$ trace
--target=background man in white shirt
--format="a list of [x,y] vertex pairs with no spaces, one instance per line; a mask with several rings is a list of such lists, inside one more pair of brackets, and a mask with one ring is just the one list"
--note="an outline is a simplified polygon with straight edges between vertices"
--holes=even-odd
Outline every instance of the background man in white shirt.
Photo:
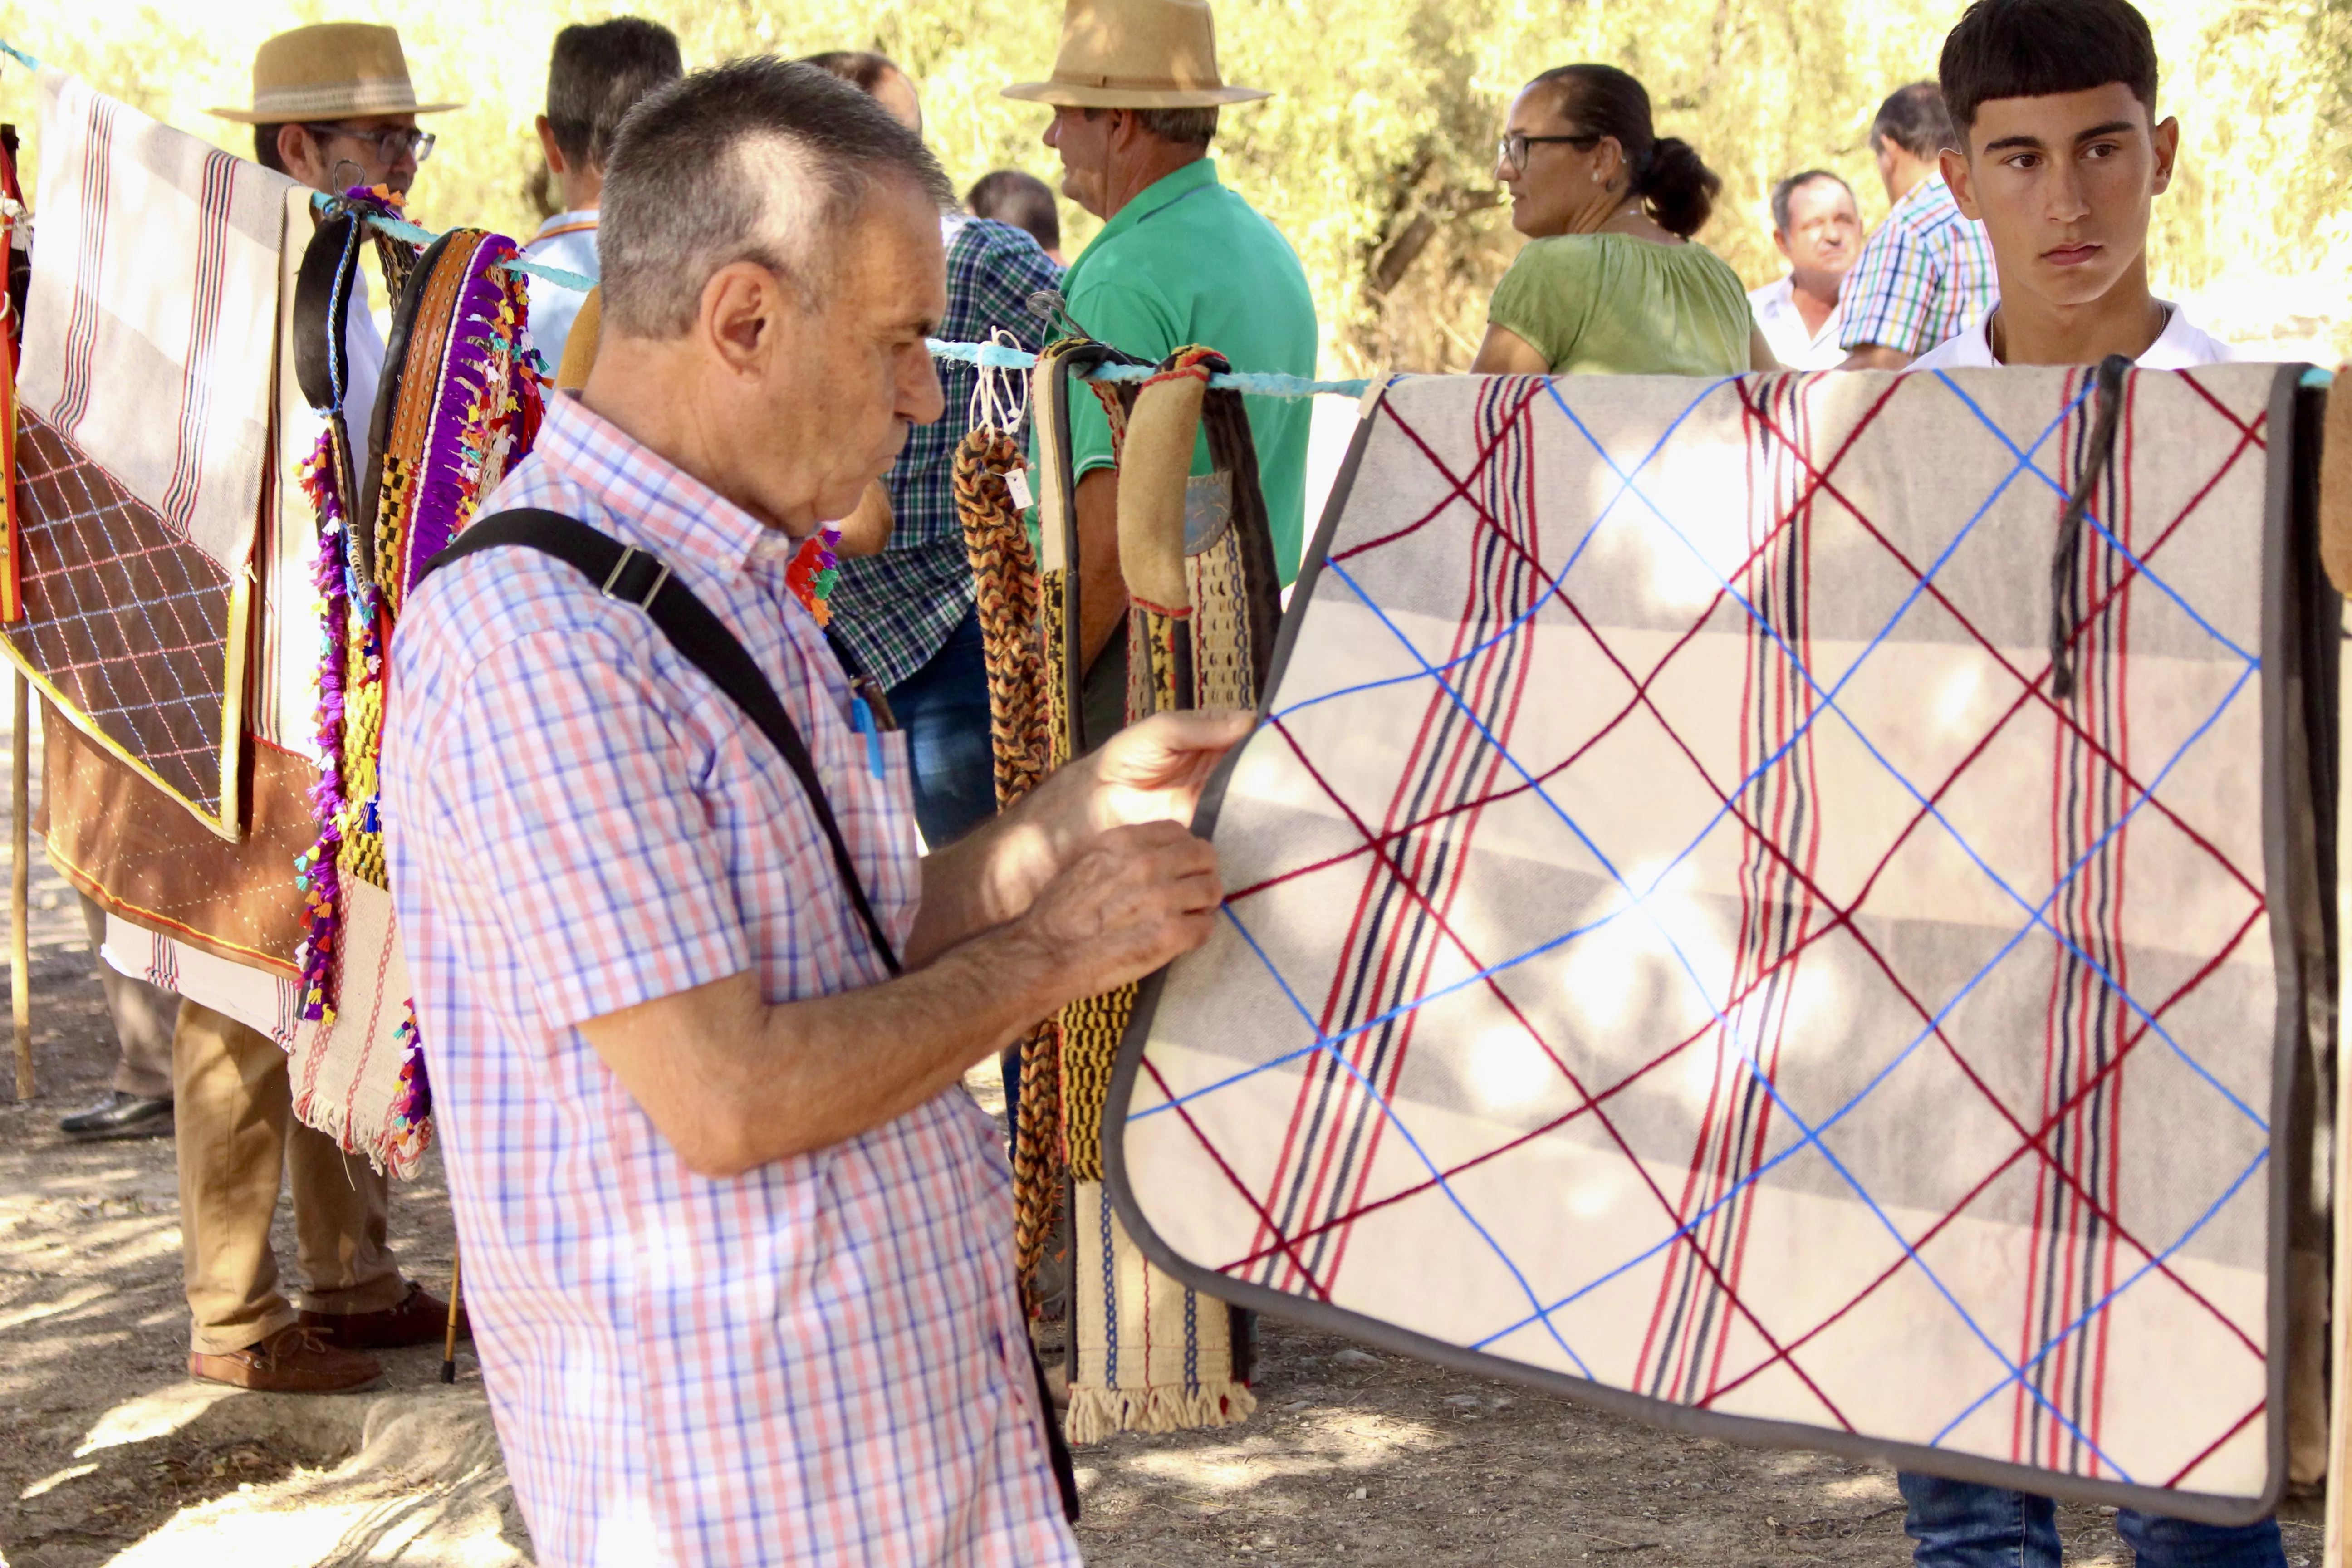
[[1840,289],[1860,254],[1863,233],[1853,189],[1835,174],[1814,168],[1780,180],[1770,195],[1775,242],[1791,268],[1787,277],[1748,293],[1756,321],[1780,363],[1794,370],[1835,369],[1846,356],[1838,342]]
[[[640,17],[621,16],[600,23],[567,26],[558,33],[551,52],[545,112],[537,118],[536,130],[562,210],[547,219],[524,248],[525,257],[593,279],[599,276],[596,237],[604,170],[621,119],[647,92],[683,75],[677,38],[667,27]],[[570,331],[586,296],[583,292],[532,276],[528,279],[531,341],[551,370],[561,365]]]

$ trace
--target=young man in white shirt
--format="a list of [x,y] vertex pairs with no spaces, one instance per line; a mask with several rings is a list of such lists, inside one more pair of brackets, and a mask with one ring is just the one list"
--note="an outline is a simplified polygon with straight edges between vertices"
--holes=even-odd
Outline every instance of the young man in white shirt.
[[[601,23],[571,25],[558,32],[551,53],[545,112],[537,118],[536,131],[563,210],[547,219],[522,249],[526,258],[593,279],[599,277],[596,238],[604,168],[622,117],[644,95],[683,74],[678,41],[667,27],[644,18],[622,16]],[[538,277],[528,278],[530,338],[551,371],[560,365],[572,324],[586,294]]]
[[2155,58],[2149,44],[2145,81],[2115,79],[2078,88],[2071,80],[2101,75],[2100,69],[2053,71],[2065,89],[2014,95],[2018,52],[1984,50],[1981,41],[2021,23],[2040,32],[2063,13],[2095,13],[2100,31],[2148,33],[2145,23],[2126,0],[2084,0],[2080,5],[2039,0],[1988,0],[1967,16],[1946,44],[1943,88],[1965,151],[1943,151],[1940,170],[1963,214],[1984,224],[1993,249],[2000,301],[1961,332],[1913,362],[1912,370],[2010,364],[2090,364],[2118,353],[2150,369],[2175,369],[2231,360],[2234,351],[2191,323],[2178,305],[2154,298],[2149,286],[2147,245],[2153,200],[2168,189],[2179,153],[2179,122],[2154,117]]
[[1748,293],[1756,323],[1782,365],[1801,371],[1837,368],[1847,356],[1839,343],[1841,286],[1859,258],[1864,237],[1853,189],[1837,174],[1815,168],[1788,176],[1775,187],[1769,198],[1775,223],[1774,241],[1791,268],[1788,276]]
[[[2090,364],[2120,353],[2150,369],[2176,369],[2230,359],[2230,349],[2189,323],[2178,307],[2154,298],[2147,284],[2147,241],[2152,201],[2168,187],[2179,145],[2177,120],[2155,121],[2158,61],[2147,22],[2126,0],[1975,0],[1946,40],[1939,66],[1940,83],[1963,149],[1941,153],[1941,173],[1962,213],[1983,223],[1994,256],[2000,300],[1965,331],[1913,362],[1911,373],[1972,366]],[[1907,1472],[1897,1475],[1918,1568],[2059,1568],[2063,1552],[2053,1500],[2014,1489]],[[2113,1521],[2140,1568],[2286,1568],[2276,1521],[2223,1528],[2124,1507]]]

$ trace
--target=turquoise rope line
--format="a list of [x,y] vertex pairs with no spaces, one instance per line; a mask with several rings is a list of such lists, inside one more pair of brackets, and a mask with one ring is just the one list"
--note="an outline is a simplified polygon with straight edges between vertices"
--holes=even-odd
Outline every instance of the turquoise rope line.
[[0,52],[4,52],[29,69],[37,70],[41,68],[40,61],[4,39],[0,39]]
[[[595,288],[597,279],[519,257],[498,265],[504,269],[530,274],[567,289],[584,293]],[[420,226],[403,220],[364,212],[361,215],[373,226],[388,234],[422,247],[439,239],[441,236]],[[341,199],[325,193],[315,193],[311,198],[314,205],[325,210]]]
[[[1263,396],[1295,397],[1330,394],[1360,398],[1371,384],[1365,379],[1317,381],[1283,374],[1258,373],[1229,373],[1211,375],[1208,384],[1214,389],[1230,389]],[[992,368],[1026,370],[1035,366],[1035,354],[997,343],[955,342],[934,339],[927,341],[934,358]],[[1158,374],[1157,366],[1106,365],[1087,375],[1086,380],[1111,383],[1140,383]]]

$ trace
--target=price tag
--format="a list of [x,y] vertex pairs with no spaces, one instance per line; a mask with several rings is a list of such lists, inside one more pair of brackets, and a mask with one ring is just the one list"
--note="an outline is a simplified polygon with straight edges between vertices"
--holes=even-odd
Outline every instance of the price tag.
[[1005,476],[1006,488],[1015,507],[1022,510],[1027,510],[1035,504],[1029,482],[1026,466],[1011,468]]

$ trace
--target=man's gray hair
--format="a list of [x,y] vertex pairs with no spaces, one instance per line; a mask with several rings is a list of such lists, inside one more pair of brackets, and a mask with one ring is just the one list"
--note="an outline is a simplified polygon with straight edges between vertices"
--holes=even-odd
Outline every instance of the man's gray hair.
[[[1160,140],[1178,145],[1196,145],[1205,148],[1212,144],[1219,126],[1219,109],[1214,106],[1129,110],[1142,129]],[[1090,119],[1104,111],[1090,110],[1086,112]]]
[[954,205],[953,187],[922,141],[864,92],[813,67],[761,56],[693,73],[642,100],[625,117],[616,137],[603,191],[599,237],[603,315],[618,335],[674,339],[692,329],[706,283],[722,268],[747,259],[775,272],[810,303],[828,286],[841,237],[857,222],[873,190],[890,180],[904,180],[945,209]]

